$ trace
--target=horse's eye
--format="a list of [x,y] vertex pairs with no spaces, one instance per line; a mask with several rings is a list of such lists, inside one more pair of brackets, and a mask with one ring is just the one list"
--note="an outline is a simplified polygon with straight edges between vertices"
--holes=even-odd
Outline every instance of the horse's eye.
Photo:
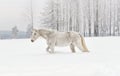
[[36,33],[33,34],[36,35]]

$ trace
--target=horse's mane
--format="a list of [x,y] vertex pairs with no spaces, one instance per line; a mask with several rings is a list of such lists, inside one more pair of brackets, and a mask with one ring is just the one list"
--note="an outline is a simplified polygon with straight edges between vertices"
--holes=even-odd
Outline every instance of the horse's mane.
[[43,36],[48,35],[51,33],[55,32],[55,30],[49,29],[38,29],[40,35],[41,33],[42,36],[45,35]]
[[45,29],[38,29],[39,31],[43,31],[46,32],[44,31],[48,32],[47,31],[51,32],[56,30],[49,29],[43,28]]
[[52,29],[38,29],[39,31],[48,32],[53,32],[57,30]]

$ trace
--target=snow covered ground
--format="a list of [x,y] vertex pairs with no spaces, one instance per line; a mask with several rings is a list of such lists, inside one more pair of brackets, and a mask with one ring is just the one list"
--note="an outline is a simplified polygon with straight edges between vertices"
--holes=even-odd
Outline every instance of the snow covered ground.
[[120,76],[120,37],[102,37],[94,38],[96,37],[93,37],[89,38],[85,38],[86,44],[90,51],[89,53],[83,53],[79,50],[76,47],[77,52],[73,54],[70,50],[69,47],[59,48],[61,47],[56,47],[55,52],[54,54],[50,54],[45,51],[46,47],[47,47],[46,43],[44,39],[38,39],[36,42],[32,43],[31,44],[30,39],[4,40],[0,40],[0,76]]

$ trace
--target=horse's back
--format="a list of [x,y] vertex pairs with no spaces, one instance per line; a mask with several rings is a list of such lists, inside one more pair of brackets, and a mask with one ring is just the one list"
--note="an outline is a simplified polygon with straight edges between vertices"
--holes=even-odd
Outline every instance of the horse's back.
[[[76,39],[76,36],[78,36],[78,33],[75,32],[57,32],[55,33],[55,39],[56,39],[56,46],[67,46],[67,45],[70,45],[72,43],[73,39]],[[75,37],[74,37],[75,36]]]

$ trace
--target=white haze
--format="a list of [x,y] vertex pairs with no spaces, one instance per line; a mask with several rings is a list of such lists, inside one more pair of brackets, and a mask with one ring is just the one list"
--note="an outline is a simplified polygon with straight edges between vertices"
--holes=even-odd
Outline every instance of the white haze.
[[[11,30],[12,27],[17,26],[18,26],[18,29],[24,31],[26,30],[28,23],[29,23],[27,18],[27,14],[29,14],[30,10],[29,11],[30,4],[30,0],[0,0],[0,30]],[[40,26],[36,23],[40,22],[35,20],[40,20],[38,19],[40,16],[40,12],[43,11],[44,6],[46,2],[46,0],[33,0],[33,9],[34,13],[35,27],[36,27]]]

